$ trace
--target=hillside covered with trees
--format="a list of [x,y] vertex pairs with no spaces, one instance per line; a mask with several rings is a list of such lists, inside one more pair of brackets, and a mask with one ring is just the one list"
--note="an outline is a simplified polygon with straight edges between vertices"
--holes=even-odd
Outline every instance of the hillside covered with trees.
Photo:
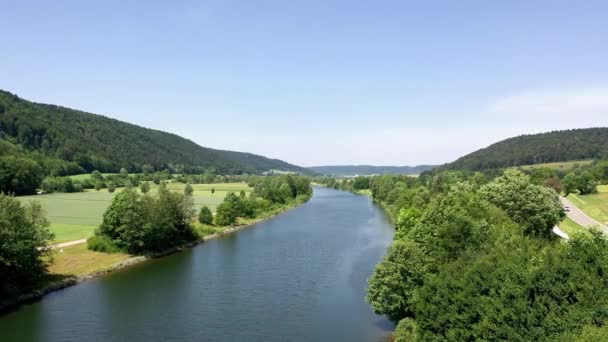
[[307,169],[320,174],[334,176],[345,176],[368,175],[397,174],[416,174],[433,169],[435,165],[400,166],[383,166],[361,165],[332,165],[330,166],[318,166],[308,167]]
[[456,170],[463,169],[475,171],[479,170],[505,168],[507,167],[543,163],[590,159],[603,159],[608,157],[608,128],[590,128],[586,129],[576,129],[529,135],[524,135],[504,140],[464,156],[451,163],[446,164],[441,168]]
[[[170,133],[146,128],[98,115],[53,105],[34,103],[20,98],[8,92],[0,90],[0,158],[12,157],[10,164],[33,162],[46,171],[61,170],[55,174],[61,175],[98,170],[102,172],[117,172],[124,167],[130,172],[142,172],[145,165],[158,170],[166,169],[176,173],[200,173],[211,170],[223,174],[256,173],[273,169],[287,171],[304,171],[299,167],[282,161],[248,153],[219,150],[202,147],[191,141]],[[0,159],[0,165],[9,163]]]

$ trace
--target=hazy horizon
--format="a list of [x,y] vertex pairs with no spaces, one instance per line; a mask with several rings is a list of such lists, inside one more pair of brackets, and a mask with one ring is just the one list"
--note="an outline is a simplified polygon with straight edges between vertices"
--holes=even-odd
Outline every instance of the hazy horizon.
[[608,50],[603,42],[608,33],[603,16],[608,4],[593,1],[579,7],[565,2],[542,1],[531,3],[442,2],[408,3],[376,2],[369,4],[348,1],[256,2],[221,1],[165,3],[148,1],[145,6],[112,1],[94,4],[66,0],[63,7],[43,1],[22,1],[5,3],[5,19],[0,23],[9,51],[0,57],[0,87],[30,101],[49,103],[104,115],[146,127],[175,133],[206,147],[254,153],[302,166],[337,165],[400,165],[442,164],[506,138],[561,129],[608,126]]

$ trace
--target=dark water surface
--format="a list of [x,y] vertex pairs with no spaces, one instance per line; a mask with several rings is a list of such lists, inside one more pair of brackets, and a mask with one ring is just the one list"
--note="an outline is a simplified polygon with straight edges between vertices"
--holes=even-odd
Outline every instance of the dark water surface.
[[380,260],[392,238],[393,230],[384,213],[366,197],[324,188],[317,188],[310,202],[270,220],[232,235],[205,243],[187,251],[146,263],[48,295],[42,300],[0,317],[0,341],[225,341],[381,341],[393,326],[373,312],[364,299],[366,284],[375,264]]

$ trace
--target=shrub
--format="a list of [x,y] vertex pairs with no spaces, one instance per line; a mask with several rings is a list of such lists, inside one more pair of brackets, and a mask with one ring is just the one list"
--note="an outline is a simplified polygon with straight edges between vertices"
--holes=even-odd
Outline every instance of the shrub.
[[120,252],[120,249],[114,245],[111,239],[105,236],[95,235],[87,239],[87,248],[90,250],[107,253],[113,253]]
[[199,214],[198,219],[201,224],[212,224],[213,220],[213,216],[211,210],[206,206],[202,206],[199,212]]

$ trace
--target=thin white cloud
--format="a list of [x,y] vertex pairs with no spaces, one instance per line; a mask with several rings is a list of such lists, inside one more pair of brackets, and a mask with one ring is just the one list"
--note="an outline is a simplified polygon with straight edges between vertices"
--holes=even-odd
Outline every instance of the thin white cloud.
[[515,125],[524,123],[528,126],[533,123],[542,129],[550,127],[565,128],[596,126],[602,126],[608,124],[608,87],[588,87],[584,88],[565,89],[548,91],[535,91],[508,96],[497,100],[488,106],[487,113],[500,121]]
[[[439,114],[434,122],[413,124],[398,122],[389,125],[362,127],[353,127],[349,125],[328,128],[317,124],[303,124],[288,129],[284,127],[260,128],[253,130],[233,131],[225,135],[222,130],[209,130],[203,135],[205,141],[198,140],[202,145],[250,152],[280,159],[303,166],[338,164],[409,165],[426,164],[439,164],[452,161],[459,157],[504,139],[523,134],[530,134],[563,129],[608,126],[608,87],[587,87],[569,89],[532,91],[501,97],[485,104],[481,103],[477,114],[462,115],[461,121],[444,121]],[[198,136],[194,131],[189,136]]]

